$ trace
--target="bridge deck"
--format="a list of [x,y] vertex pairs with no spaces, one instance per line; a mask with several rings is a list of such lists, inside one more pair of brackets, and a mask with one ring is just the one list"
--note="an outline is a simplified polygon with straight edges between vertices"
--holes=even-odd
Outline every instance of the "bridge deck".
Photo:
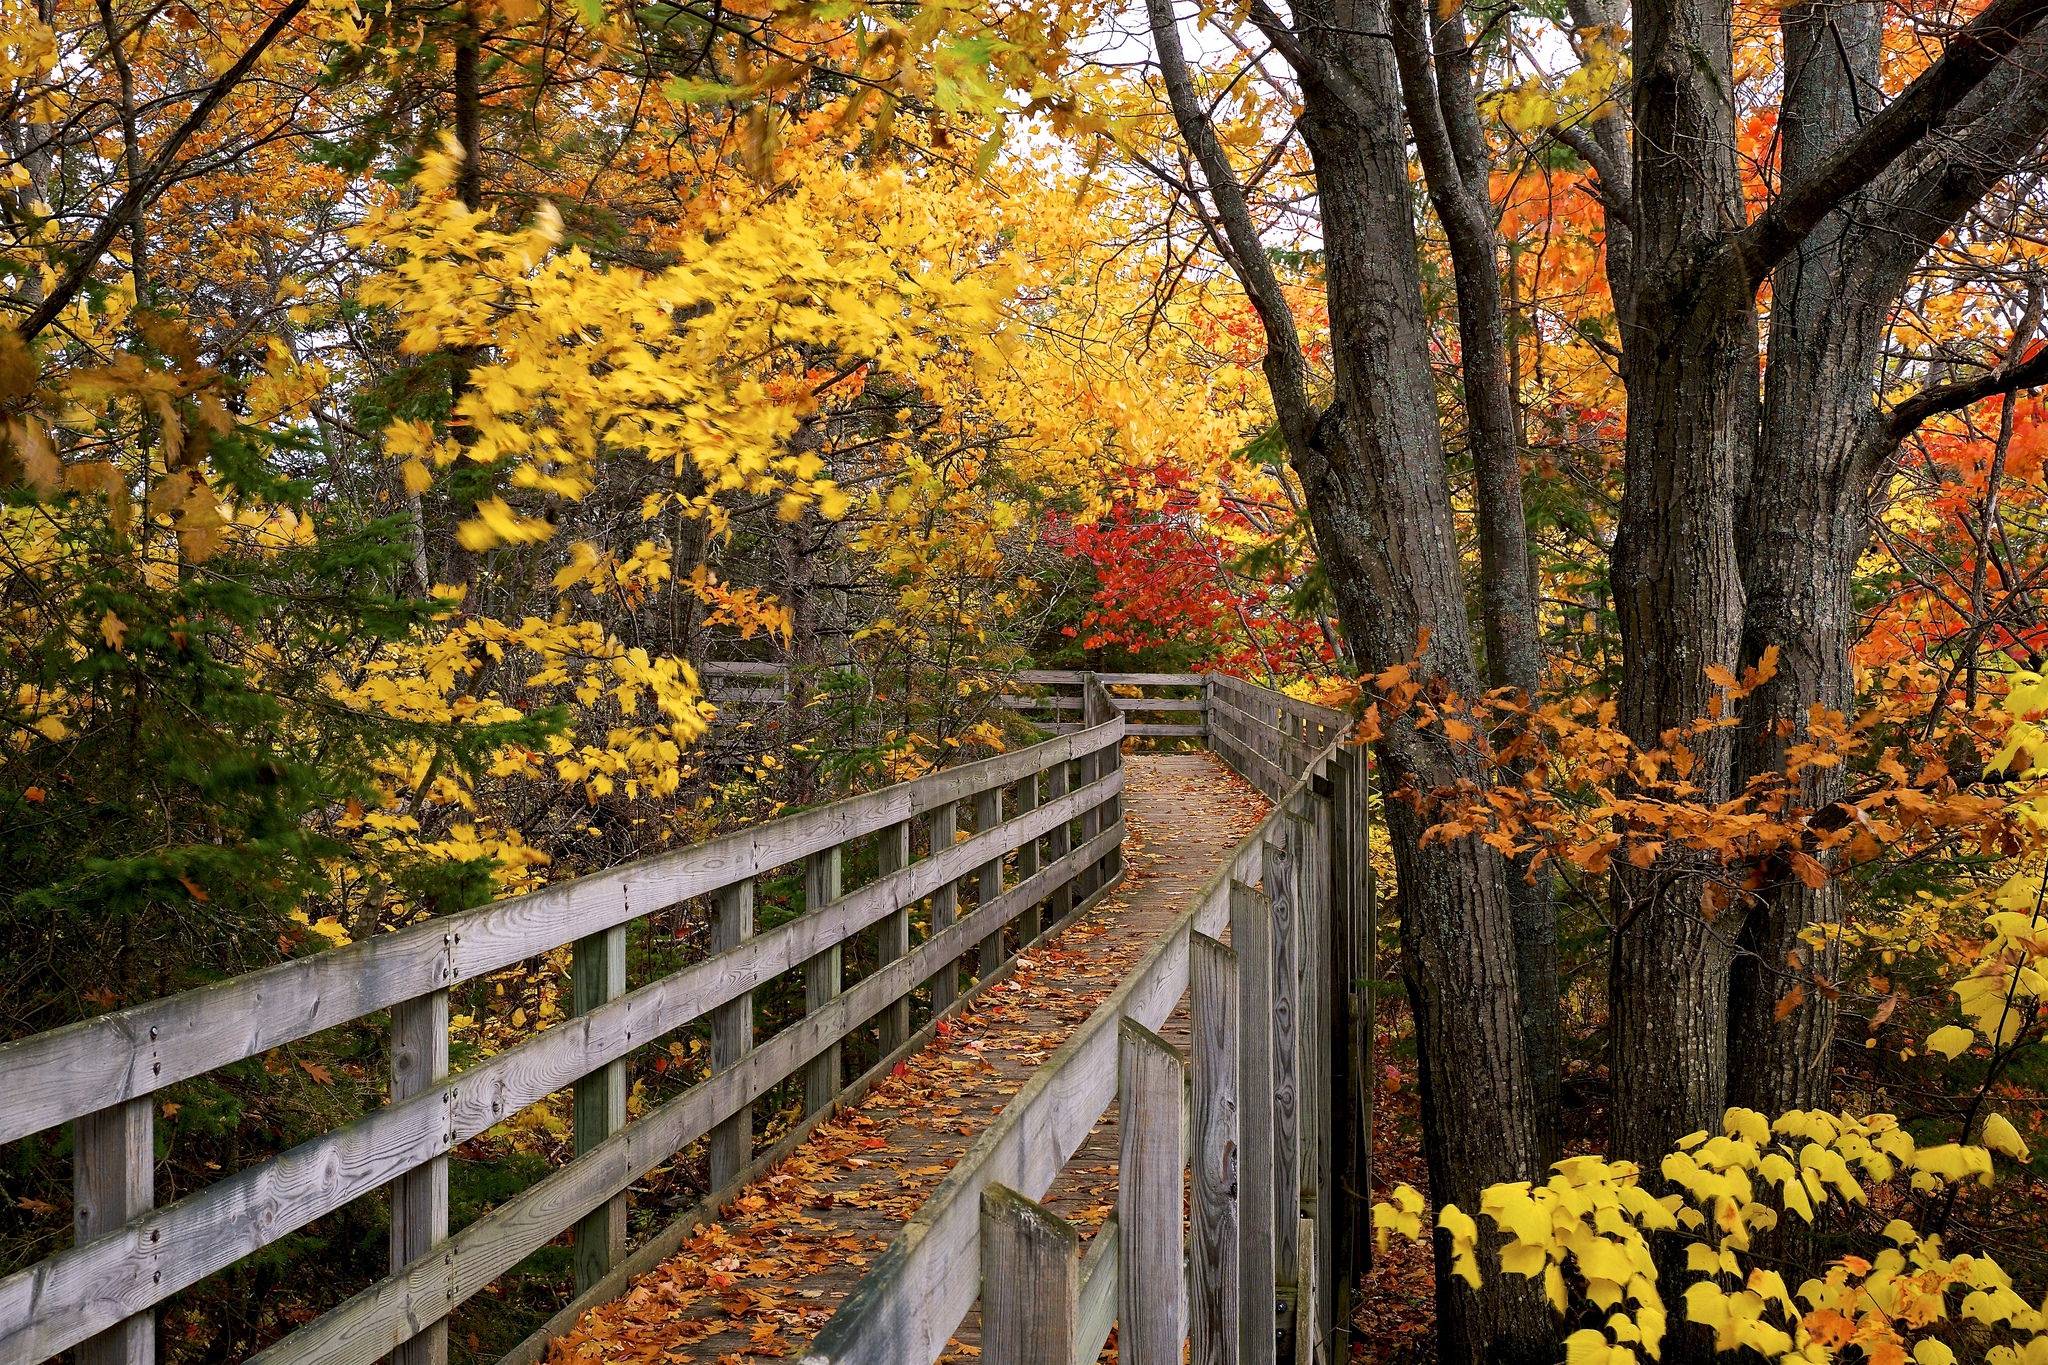
[[[1093,1010],[1263,814],[1267,804],[1248,783],[1207,754],[1126,757],[1127,879],[1093,914],[1027,956],[1014,975],[982,996],[936,1043],[827,1125],[737,1200],[721,1223],[703,1231],[619,1299],[591,1311],[550,1348],[551,1365],[632,1359],[665,1365],[746,1365],[796,1356],[906,1219],[1041,1061]],[[1043,1202],[1090,1232],[1113,1208],[1116,1196],[1116,1135],[1113,1109],[1075,1156]],[[979,1355],[977,1323],[971,1314],[944,1359],[969,1360]],[[1184,1045],[1184,1023],[1178,1014],[1165,1035]]]

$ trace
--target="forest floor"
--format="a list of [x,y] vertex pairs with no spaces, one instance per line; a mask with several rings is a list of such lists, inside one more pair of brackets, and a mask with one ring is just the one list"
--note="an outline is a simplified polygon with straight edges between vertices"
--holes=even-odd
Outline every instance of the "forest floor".
[[[550,1347],[550,1365],[606,1360],[668,1365],[752,1365],[796,1356],[895,1234],[1036,1068],[1107,996],[1268,808],[1257,791],[1207,753],[1126,756],[1127,876],[1090,915],[1024,955],[1015,972],[942,1027],[932,1046],[908,1060],[727,1206],[720,1217],[617,1300],[592,1310]],[[1117,1187],[1115,1114],[1113,1107],[1068,1164],[1043,1202],[1090,1234],[1114,1208]],[[969,1362],[980,1355],[978,1320],[970,1313],[942,1360]],[[1185,1046],[1185,1019],[1178,1014],[1162,1033]]]

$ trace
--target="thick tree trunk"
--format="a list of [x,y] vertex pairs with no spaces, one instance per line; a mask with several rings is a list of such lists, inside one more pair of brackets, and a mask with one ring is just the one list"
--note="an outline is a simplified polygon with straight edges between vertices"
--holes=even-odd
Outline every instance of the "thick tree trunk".
[[[1428,0],[1394,0],[1392,34],[1403,97],[1430,195],[1448,242],[1456,289],[1461,361],[1479,536],[1480,584],[1487,684],[1534,698],[1541,689],[1543,662],[1536,604],[1537,588],[1522,494],[1520,417],[1510,372],[1499,246],[1490,197],[1491,159],[1479,121],[1471,67],[1472,42],[1460,11],[1438,19]],[[1546,1167],[1561,1155],[1560,1097],[1562,1042],[1556,922],[1547,869],[1537,868],[1532,854],[1513,859],[1509,877],[1522,1030],[1538,1139],[1539,1164]]]
[[[1761,436],[1740,532],[1746,599],[1743,663],[1751,666],[1776,646],[1779,672],[1744,702],[1737,781],[1783,769],[1788,747],[1805,740],[1811,706],[1846,712],[1855,702],[1849,650],[1853,624],[1852,579],[1867,511],[1863,481],[1850,477],[1859,429],[1869,409],[1891,295],[1860,279],[1846,215],[1834,215],[1775,271]],[[1839,924],[1844,899],[1838,883],[1814,889],[1785,874],[1767,887],[1747,923],[1732,997],[1730,1102],[1774,1115],[1825,1104],[1836,1006],[1810,979],[1815,972],[1832,982],[1837,954],[1830,934],[1818,949],[1803,938],[1808,929]],[[1781,15],[1787,77],[1778,124],[1782,173],[1788,181],[1804,177],[1883,101],[1877,83],[1883,7],[1871,0],[1794,4]],[[1808,770],[1802,783],[1801,803],[1814,810],[1843,795],[1847,776],[1840,766]],[[1802,1002],[1780,1015],[1779,1004],[1803,981]]]
[[[1310,48],[1347,65],[1358,86],[1346,100],[1312,77],[1304,77],[1304,133],[1315,163],[1325,245],[1336,397],[1307,449],[1293,451],[1346,628],[1364,672],[1421,656],[1416,678],[1432,696],[1477,697],[1481,686],[1465,617],[1464,590],[1427,350],[1397,73],[1387,47],[1361,35],[1385,32],[1392,18],[1383,3],[1296,7],[1296,22]],[[1508,864],[1475,839],[1422,843],[1429,808],[1388,800],[1402,906],[1402,934],[1424,1067],[1426,1136],[1434,1199],[1471,1209],[1491,1182],[1539,1178],[1541,1153],[1523,1044]],[[1554,1327],[1535,1281],[1495,1275],[1476,1293],[1440,1274],[1440,1329],[1444,1359],[1552,1361],[1557,1353]],[[1436,791],[1483,777],[1472,755],[1447,742],[1440,727],[1419,731],[1405,718],[1393,718],[1378,749],[1389,790]]]
[[[1744,597],[1735,548],[1735,494],[1750,470],[1757,420],[1757,331],[1754,290],[1744,272],[1715,250],[1744,212],[1735,157],[1730,0],[1657,0],[1635,9],[1633,325],[1623,338],[1628,421],[1624,495],[1611,572],[1624,656],[1618,719],[1631,740],[1646,750],[1662,747],[1665,732],[1707,715],[1716,690],[1704,670],[1739,662]],[[1706,916],[1706,860],[1678,854],[1643,870],[1622,863],[1612,877],[1616,921],[1611,982],[1612,1154],[1654,1168],[1679,1137],[1718,1124],[1725,1104],[1727,1063],[1726,1003],[1739,923],[1734,915]],[[1730,740],[1719,730],[1690,743],[1700,801],[1718,804],[1731,790]]]
[[[1868,539],[1873,479],[1890,445],[1871,445],[1885,334],[1893,305],[1924,252],[2048,133],[2048,78],[2040,75],[2048,41],[2029,38],[2016,59],[1960,103],[1919,155],[1907,158],[1817,228],[1775,271],[1761,436],[1739,530],[1747,600],[1743,654],[1749,664],[1776,646],[1779,673],[1745,700],[1736,781],[1783,770],[1789,747],[1805,740],[1813,706],[1848,713],[1856,704],[1852,660],[1854,572]],[[1837,965],[1828,928],[1840,922],[1844,906],[1839,884],[1811,890],[1787,875],[1768,886],[1747,927],[1731,1010],[1730,1102],[1772,1114],[1827,1104],[1836,1008],[1813,979],[1833,980]],[[1861,0],[1851,4],[1800,4],[1787,9],[1782,20],[1788,78],[1779,124],[1785,180],[1799,180],[1855,135],[1882,101],[1877,86],[1881,5]],[[1838,768],[1808,770],[1797,793],[1801,805],[1815,810],[1843,796],[1847,776]],[[1778,1004],[1803,980],[1803,1001],[1779,1019]]]

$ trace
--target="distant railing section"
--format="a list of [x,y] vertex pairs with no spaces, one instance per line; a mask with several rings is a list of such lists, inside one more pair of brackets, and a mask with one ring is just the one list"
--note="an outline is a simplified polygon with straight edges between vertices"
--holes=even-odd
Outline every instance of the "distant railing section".
[[[1367,754],[1349,743],[1346,717],[1234,678],[1203,674],[1210,742],[1241,773],[1275,796],[1275,806],[1105,1002],[1047,1059],[931,1195],[809,1347],[804,1365],[931,1365],[978,1298],[985,1365],[1077,1365],[1095,1359],[1114,1324],[1120,1365],[1235,1365],[1335,1365],[1348,1359],[1349,1290],[1369,1254],[1366,1211],[1370,1179],[1370,985],[1374,926]],[[1116,1212],[1081,1255],[1079,1231],[1038,1202],[1114,1100],[1119,1110],[1119,1186]],[[1186,1056],[1156,1033],[1190,992],[1192,1047]],[[1115,706],[1099,675],[1082,679],[1084,724]]]
[[[0,1281],[0,1365],[34,1365],[74,1348],[82,1365],[149,1365],[154,1353],[153,1311],[161,1301],[364,1195],[389,1190],[392,1273],[252,1358],[266,1365],[367,1365],[389,1354],[407,1365],[444,1363],[448,1314],[536,1250],[574,1228],[576,1288],[587,1296],[613,1280],[622,1256],[627,1187],[707,1134],[713,1187],[730,1192],[750,1163],[752,1105],[784,1080],[803,1075],[807,1113],[826,1112],[842,1089],[841,1044],[858,1029],[876,1028],[885,1069],[911,1043],[911,994],[927,988],[934,1018],[963,997],[962,963],[986,983],[1007,968],[1005,926],[1026,946],[1100,898],[1121,874],[1122,715],[1097,686],[1086,690],[1081,727],[1033,746],[820,807],[693,846],[0,1046],[0,1143],[72,1123],[77,1219],[76,1244]],[[159,1090],[342,1024],[388,1013],[391,1066],[387,1104],[277,1156],[155,1207],[153,1124]],[[562,1090],[573,1090],[574,1159],[450,1236],[448,1161],[454,1147]],[[457,1073],[449,1069],[449,988],[571,944],[573,1017]],[[715,956],[630,988],[625,973],[628,922],[699,897],[713,902]],[[625,1061],[637,1051],[700,1019],[711,1022],[710,1077],[628,1122]],[[756,879],[800,867],[806,911],[775,929],[753,931]],[[757,1039],[751,993],[786,973],[803,981],[806,1013],[787,1029]],[[878,933],[877,969],[847,985],[843,945],[869,929]],[[849,891],[842,886],[842,851],[874,839],[878,876]],[[929,904],[929,933],[913,945],[911,909]],[[913,857],[912,819],[929,829],[928,852]]]

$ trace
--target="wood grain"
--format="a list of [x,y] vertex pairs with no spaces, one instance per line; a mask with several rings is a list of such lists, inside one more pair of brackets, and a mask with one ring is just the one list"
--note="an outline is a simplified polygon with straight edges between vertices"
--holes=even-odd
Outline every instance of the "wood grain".
[[[882,831],[877,844],[878,872],[884,878],[910,864],[910,824],[906,821],[889,826]],[[878,960],[886,964],[909,952],[911,928],[908,906],[893,912],[880,923],[877,946]],[[911,1036],[911,1001],[907,995],[889,1006],[880,1017],[879,1044],[883,1054],[892,1053]]]
[[[449,1067],[449,993],[445,990],[391,1007],[391,1099],[394,1103],[435,1089],[444,1083]],[[449,1159],[443,1154],[399,1178],[390,1188],[390,1262],[393,1272],[434,1253],[449,1231]],[[447,1325],[444,1318],[433,1323],[394,1352],[393,1365],[445,1365],[447,1357]]]
[[[1301,943],[1295,848],[1300,836],[1300,822],[1287,810],[1276,838],[1265,843],[1263,884],[1269,912],[1271,965],[1272,1188],[1272,1256],[1277,1285],[1292,1288],[1295,1284],[1301,1179],[1300,1138],[1302,1096],[1299,1057]],[[1291,1343],[1292,1319],[1280,1324],[1282,1344]]]
[[1097,1230],[1080,1262],[1080,1301],[1074,1337],[1074,1360],[1081,1362],[1094,1362],[1099,1358],[1110,1331],[1119,1317],[1119,1266],[1122,1241],[1119,1220],[1111,1214]]
[[[842,994],[844,973],[841,941],[834,941],[831,946],[803,963],[806,1013],[821,1012]],[[806,862],[804,883],[805,915],[820,914],[841,898],[842,852],[836,847],[810,855]],[[805,1115],[815,1113],[829,1106],[842,1087],[842,1048],[836,1037],[828,1048],[808,1065],[805,1080]]]
[[1240,882],[1231,887],[1230,922],[1232,945],[1238,954],[1239,1103],[1238,1219],[1239,1223],[1239,1360],[1247,1365],[1272,1359],[1276,1343],[1276,1268],[1272,1232],[1275,1205],[1272,932],[1271,908],[1264,894]]
[[[986,859],[991,846],[970,839],[749,941],[737,950],[680,971],[548,1030],[449,1079],[445,1087],[385,1107],[79,1246],[0,1280],[0,1365],[35,1365],[45,1359],[475,1136],[509,1115],[787,970]],[[1121,773],[1106,782],[1044,807],[1004,830],[1000,838],[1025,837],[1121,789]],[[1042,897],[1078,872],[1078,860],[1042,872],[1035,894]],[[798,1059],[808,1063],[853,1025],[836,1012],[814,1016],[841,1028]],[[1012,915],[1029,901],[1006,893],[1000,904]],[[896,996],[868,994],[874,1005],[864,1020]],[[595,1204],[547,1230],[551,1238]],[[904,981],[900,973],[877,973],[869,981]],[[904,962],[936,963],[920,950]],[[175,1258],[161,1255],[159,1248],[177,1247]]]
[[1080,1305],[1079,1235],[1066,1220],[1001,1184],[991,1183],[981,1191],[981,1231],[983,1359],[989,1365],[1079,1365],[1074,1352]]
[[[730,1069],[753,1049],[755,1028],[752,992],[741,992],[731,1001],[712,1010],[711,1065],[714,1074]],[[709,1158],[712,1188],[722,1188],[750,1163],[752,1155],[752,1105],[743,1105],[711,1131]],[[754,881],[749,879],[715,893],[711,944],[715,956],[735,951],[754,935]]]
[[1187,1275],[1184,1260],[1184,1174],[1186,1165],[1187,1067],[1176,1048],[1136,1021],[1121,1020],[1118,1077],[1118,1221],[1124,1233],[1119,1265],[1119,1365],[1182,1365],[1186,1328]]
[[1240,1237],[1237,1218],[1239,1145],[1237,1092],[1239,1054],[1237,953],[1209,936],[1198,933],[1191,937],[1189,966],[1193,1105],[1190,1124],[1192,1150],[1190,1159],[1192,1244],[1190,1258],[1190,1365],[1237,1365],[1239,1354]]
[[[578,1155],[595,1148],[626,1123],[626,1079],[624,1059],[608,1060],[574,1083],[572,1113],[574,1151]],[[625,993],[625,926],[619,925],[576,941],[572,963],[572,1016],[587,1015]],[[624,1256],[626,1229],[626,1197],[623,1191],[582,1217],[576,1228],[573,1261],[574,1284],[578,1292],[603,1278],[616,1260]]]
[[[997,789],[977,795],[975,806],[976,829],[978,833],[989,834],[998,830],[1003,822],[1003,791]],[[979,868],[976,874],[977,904],[987,904],[1002,893],[1004,879],[1004,861],[999,854]],[[978,979],[989,979],[1000,967],[1004,957],[1004,942],[1000,928],[997,933],[981,943],[977,953],[975,974]]]
[[[84,1243],[111,1232],[154,1205],[154,1104],[142,1097],[76,1119],[73,1134],[74,1192],[74,1224],[76,1240]],[[77,1346],[77,1365],[154,1365],[156,1337],[153,1311],[134,1314]]]

